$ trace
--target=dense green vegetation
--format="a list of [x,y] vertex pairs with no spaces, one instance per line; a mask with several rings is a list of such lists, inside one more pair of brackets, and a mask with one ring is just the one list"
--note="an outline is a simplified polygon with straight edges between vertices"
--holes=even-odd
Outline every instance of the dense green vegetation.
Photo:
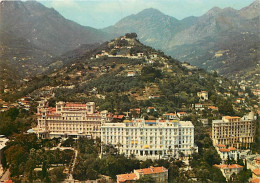
[[22,133],[29,129],[31,126],[35,121],[31,114],[28,111],[20,109],[15,108],[11,108],[11,109],[5,112],[1,112],[0,115],[0,134],[8,137],[14,134],[17,134]]
[[[68,150],[60,151],[59,149],[53,150],[48,150],[49,147],[44,146],[46,145],[49,146],[47,142],[51,143],[52,140],[43,140],[38,139],[35,134],[20,134],[12,137],[5,148],[2,159],[3,165],[4,168],[8,168],[10,171],[12,180],[19,183],[22,179],[26,181],[40,180],[46,182],[55,182],[59,180],[64,180],[65,176],[63,172],[64,168],[70,164],[73,157],[74,152],[72,150]],[[21,179],[20,175],[25,176]]]
[[73,150],[68,150],[60,151],[59,149],[55,150],[49,150],[58,144],[60,140],[58,139],[46,140],[48,139],[38,139],[36,134],[27,134],[25,133],[31,126],[35,121],[32,115],[29,111],[21,110],[23,109],[12,108],[5,112],[0,113],[0,134],[7,136],[10,140],[8,141],[6,146],[3,150],[1,158],[2,165],[4,169],[9,169],[11,179],[16,182],[20,182],[21,180],[26,181],[40,180],[46,182],[56,182],[65,179],[64,168],[70,164],[74,154]]

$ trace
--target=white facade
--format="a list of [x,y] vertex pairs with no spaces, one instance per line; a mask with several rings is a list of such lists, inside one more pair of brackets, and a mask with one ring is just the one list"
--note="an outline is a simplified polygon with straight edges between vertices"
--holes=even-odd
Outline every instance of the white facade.
[[103,123],[101,127],[101,141],[105,144],[111,144],[118,148],[120,153],[124,153],[126,156],[135,155],[139,159],[156,159],[170,157],[174,157],[178,158],[181,152],[186,156],[190,155],[194,150],[197,151],[197,148],[194,143],[194,128],[193,124],[189,121],[169,120],[152,120],[136,119],[131,121],[127,120],[121,123]]
[[97,112],[95,109],[95,102],[89,102],[85,104],[75,103],[57,102],[55,108],[49,107],[47,101],[41,101],[37,109],[37,117],[38,123],[37,127],[32,129],[37,133],[39,137],[45,138],[64,137],[68,137],[70,136],[74,138],[78,138],[81,136],[85,136],[96,139],[94,138],[100,137],[100,130],[101,122],[109,121],[110,119],[107,111]]

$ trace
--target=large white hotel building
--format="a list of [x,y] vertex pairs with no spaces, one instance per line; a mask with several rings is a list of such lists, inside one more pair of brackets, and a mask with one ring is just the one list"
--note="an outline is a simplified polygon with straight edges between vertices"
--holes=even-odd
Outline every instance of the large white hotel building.
[[38,137],[44,138],[65,137],[69,137],[78,138],[82,136],[90,137],[96,139],[94,138],[100,137],[101,131],[100,132],[101,123],[111,120],[112,115],[110,115],[107,111],[97,112],[95,108],[95,102],[89,102],[85,104],[77,103],[72,103],[60,102],[56,103],[56,107],[49,107],[48,102],[42,100],[37,108],[37,119],[38,123],[36,128],[33,128],[33,131],[37,133]]
[[153,120],[135,119],[131,121],[127,120],[121,123],[103,123],[101,127],[101,140],[103,144],[111,144],[118,148],[120,153],[124,153],[126,156],[135,155],[136,158],[141,159],[157,159],[167,157],[174,157],[178,158],[181,152],[186,156],[190,155],[193,151],[197,151],[197,147],[194,143],[194,128],[193,124],[189,121],[179,121],[179,119],[169,120]]

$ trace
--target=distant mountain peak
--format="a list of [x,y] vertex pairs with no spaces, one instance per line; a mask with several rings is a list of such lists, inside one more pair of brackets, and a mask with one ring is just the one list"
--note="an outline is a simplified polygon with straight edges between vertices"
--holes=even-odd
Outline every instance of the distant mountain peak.
[[164,15],[162,12],[157,9],[153,8],[148,8],[143,10],[137,14],[137,15],[141,16],[140,15],[144,16],[155,15]]
[[143,12],[151,12],[154,13],[152,12],[160,13],[162,12],[157,9],[150,7],[152,8],[147,8],[141,11],[140,13]]
[[259,12],[260,6],[260,0],[256,0],[248,6],[243,8],[240,10],[238,11],[240,11],[240,15],[248,19],[250,19],[260,16],[260,10]]
[[207,15],[215,15],[221,12],[223,10],[221,8],[217,7],[213,7],[213,8],[209,10],[206,14]]
[[256,0],[248,7],[259,8],[260,4],[260,0]]
[[231,7],[227,7],[222,10],[229,11],[237,11],[233,8]]

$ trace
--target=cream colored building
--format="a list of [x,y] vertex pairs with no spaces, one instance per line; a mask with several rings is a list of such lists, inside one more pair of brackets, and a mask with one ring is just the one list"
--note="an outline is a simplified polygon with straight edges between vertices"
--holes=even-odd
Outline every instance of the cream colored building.
[[69,137],[78,138],[82,136],[90,137],[96,139],[94,138],[100,137],[100,132],[101,123],[111,120],[111,115],[107,111],[97,112],[95,108],[95,102],[89,102],[85,104],[77,103],[72,103],[60,102],[56,103],[56,107],[49,107],[48,102],[42,100],[37,108],[37,117],[38,123],[37,127],[32,129],[38,134],[39,137],[44,138],[65,137],[63,138]]
[[235,117],[229,116],[224,116],[223,115],[222,120],[213,120],[212,123],[212,138],[214,146],[218,144],[222,144],[238,148],[241,148],[242,146],[249,147],[250,144],[254,142],[255,128],[255,121],[243,117],[243,118],[238,117],[234,116]]
[[227,180],[229,180],[232,174],[237,174],[241,171],[243,170],[243,166],[241,166],[237,164],[228,165],[226,164],[221,164],[219,165],[213,165],[216,167],[220,169],[223,175],[226,179]]
[[186,156],[190,155],[193,151],[197,151],[197,148],[194,143],[194,128],[193,124],[189,121],[179,121],[178,119],[172,120],[153,120],[135,119],[131,121],[127,120],[121,123],[103,123],[101,127],[101,141],[105,144],[111,144],[118,148],[120,153],[124,153],[126,156],[135,155],[139,159],[157,159],[161,158],[174,157],[178,158],[182,153]]
[[219,145],[215,145],[217,146],[215,147],[217,151],[220,156],[220,157],[223,161],[224,162],[226,160],[228,160],[228,158],[233,159],[237,161],[238,157],[239,157],[239,153],[236,148],[232,147],[228,147],[227,149],[226,145],[222,144],[217,144]]

